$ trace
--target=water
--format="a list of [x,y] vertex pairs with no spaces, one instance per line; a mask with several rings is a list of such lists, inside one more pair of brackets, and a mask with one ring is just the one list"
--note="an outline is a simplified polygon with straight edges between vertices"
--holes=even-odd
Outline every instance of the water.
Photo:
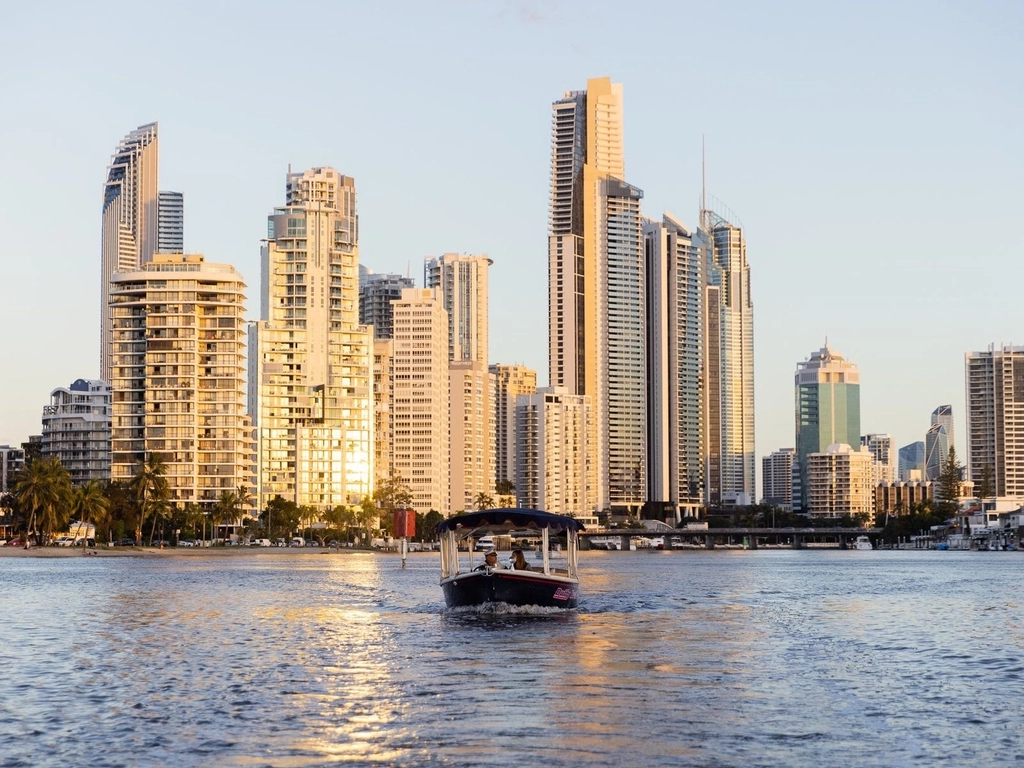
[[812,766],[845,764],[863,766],[1006,765],[1024,762],[1019,692],[1024,668],[1024,616],[1020,599],[1024,559],[1019,553],[778,551],[751,552],[588,552],[581,557],[582,606],[572,614],[545,615],[450,613],[443,610],[436,554],[412,554],[404,571],[396,555],[244,552],[221,556],[110,558],[0,558],[0,692],[0,766],[305,766],[326,764],[420,766]]

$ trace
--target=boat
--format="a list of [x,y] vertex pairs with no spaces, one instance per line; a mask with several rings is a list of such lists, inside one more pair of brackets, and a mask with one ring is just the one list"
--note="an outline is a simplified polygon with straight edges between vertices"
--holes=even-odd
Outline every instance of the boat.
[[[570,517],[533,509],[503,508],[474,511],[446,519],[435,527],[440,538],[441,568],[440,584],[448,608],[480,606],[502,603],[516,607],[529,606],[569,609],[577,607],[579,596],[578,563],[578,533],[585,528],[580,522]],[[508,534],[514,531],[525,531],[541,537],[542,562],[522,570],[473,563],[473,540],[495,534]],[[563,533],[566,537],[565,561],[556,563],[552,559],[553,537]],[[460,560],[460,544],[467,542],[467,558]]]
[[865,535],[859,535],[854,542],[853,548],[857,550],[872,550],[873,548],[869,537]]

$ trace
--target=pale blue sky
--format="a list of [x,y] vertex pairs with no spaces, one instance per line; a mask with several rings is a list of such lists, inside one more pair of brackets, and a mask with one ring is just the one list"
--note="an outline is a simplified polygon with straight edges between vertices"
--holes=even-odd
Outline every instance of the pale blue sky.
[[0,443],[19,443],[40,430],[40,415],[52,388],[97,375],[101,189],[111,152],[128,131],[151,120],[160,122],[160,188],[185,192],[187,249],[236,266],[248,280],[249,316],[258,315],[259,245],[270,209],[283,201],[285,170],[328,164],[357,179],[362,262],[376,271],[409,271],[421,283],[423,257],[453,250],[492,256],[491,361],[526,363],[547,381],[546,252],[550,102],[598,75],[624,83],[626,179],[645,190],[645,214],[657,218],[665,209],[693,225],[700,195],[701,136],[706,136],[708,191],[733,209],[745,227],[755,306],[757,456],[793,443],[793,373],[824,340],[861,368],[862,431],[892,433],[898,447],[923,437],[933,407],[952,403],[960,452],[964,433],[963,353],[1024,339],[1020,283],[1024,102],[1024,4],[1017,2],[459,2],[434,2],[24,3],[5,8],[0,29],[0,175],[3,376],[0,380]]

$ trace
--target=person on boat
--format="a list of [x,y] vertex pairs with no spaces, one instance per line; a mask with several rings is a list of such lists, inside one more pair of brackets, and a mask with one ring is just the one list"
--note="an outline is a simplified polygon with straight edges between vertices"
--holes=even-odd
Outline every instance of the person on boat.
[[511,568],[517,570],[530,570],[530,567],[521,549],[514,549],[512,555]]
[[499,563],[496,550],[492,549],[485,554],[484,558],[484,563],[474,569],[475,570],[498,569],[502,569],[505,567]]

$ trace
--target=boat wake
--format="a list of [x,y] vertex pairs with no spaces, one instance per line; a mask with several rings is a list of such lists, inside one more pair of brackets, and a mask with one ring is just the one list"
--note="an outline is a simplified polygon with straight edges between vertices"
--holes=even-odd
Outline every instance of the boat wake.
[[446,615],[454,616],[463,615],[515,616],[553,616],[564,615],[571,610],[559,607],[545,607],[534,605],[517,606],[502,602],[486,602],[478,605],[462,606],[448,608],[444,611]]

